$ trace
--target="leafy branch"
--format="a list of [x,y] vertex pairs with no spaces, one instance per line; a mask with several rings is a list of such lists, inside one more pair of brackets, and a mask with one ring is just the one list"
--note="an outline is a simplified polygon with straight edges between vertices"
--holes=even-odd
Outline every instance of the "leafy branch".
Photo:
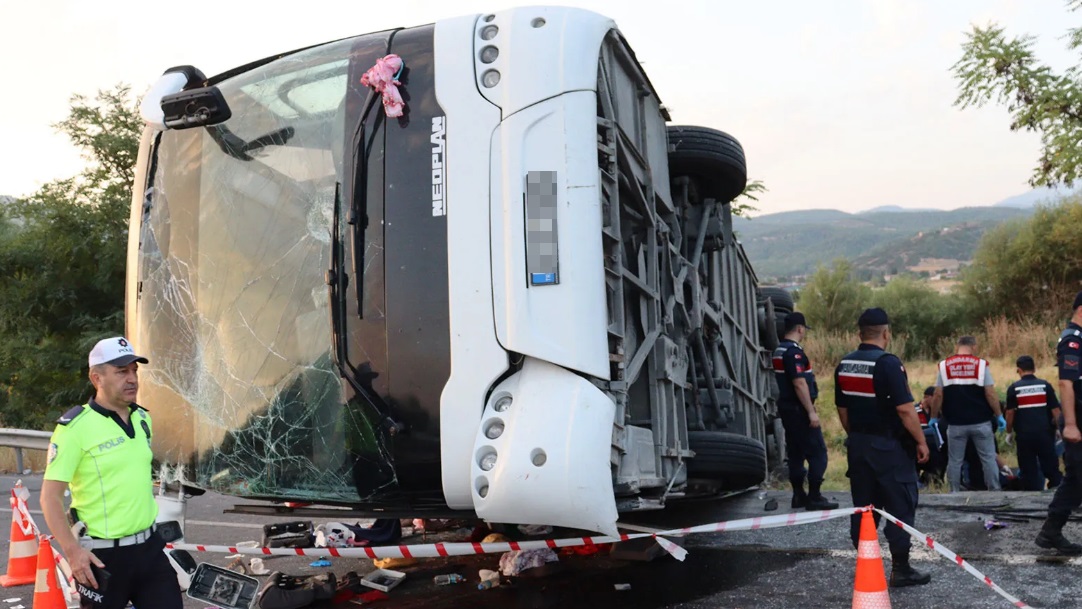
[[[1030,180],[1033,187],[1069,185],[1082,178],[1082,76],[1077,65],[1059,73],[1039,62],[1034,53],[1035,39],[1031,36],[1009,38],[1004,28],[994,23],[984,27],[973,27],[962,46],[963,56],[951,67],[960,89],[954,104],[960,108],[979,107],[992,103],[1005,106],[1012,116],[1010,129],[1037,132],[1041,135],[1042,151]],[[1074,50],[1082,48],[1082,27],[1068,31],[1068,47]],[[1067,0],[1067,8],[1073,12],[1082,8],[1082,0]]]

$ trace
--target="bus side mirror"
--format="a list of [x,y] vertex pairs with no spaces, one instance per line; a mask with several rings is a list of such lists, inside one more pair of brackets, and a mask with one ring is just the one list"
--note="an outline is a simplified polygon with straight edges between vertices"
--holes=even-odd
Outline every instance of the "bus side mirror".
[[164,125],[170,129],[184,129],[214,125],[227,121],[231,116],[231,111],[220,90],[215,86],[210,86],[180,92],[163,96],[161,102],[161,107],[164,114]]

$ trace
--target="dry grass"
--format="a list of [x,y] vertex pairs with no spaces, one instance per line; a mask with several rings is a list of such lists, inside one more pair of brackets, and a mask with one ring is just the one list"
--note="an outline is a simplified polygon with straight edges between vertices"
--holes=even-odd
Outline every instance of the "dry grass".
[[[46,464],[46,451],[38,450],[23,449],[23,460],[24,468],[30,469],[34,472],[43,472]],[[4,447],[0,447],[0,472],[7,473],[16,472],[16,468],[17,462],[14,448]]]
[[1057,324],[1033,322],[1013,322],[1001,317],[986,322],[982,330],[976,335],[982,354],[989,359],[1009,359],[1012,363],[1011,367],[1013,372],[1013,360],[1020,355],[1027,354],[1033,356],[1038,367],[1042,368],[1055,363],[1055,348],[1064,324]]

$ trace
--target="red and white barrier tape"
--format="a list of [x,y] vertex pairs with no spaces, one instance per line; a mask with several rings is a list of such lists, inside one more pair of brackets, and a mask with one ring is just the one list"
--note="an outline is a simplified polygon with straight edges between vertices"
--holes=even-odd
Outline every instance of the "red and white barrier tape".
[[923,544],[959,565],[1020,609],[1031,609],[1029,605],[1008,593],[963,559],[931,538],[879,508],[861,507],[812,512],[803,512],[714,523],[652,533],[623,534],[619,536],[580,537],[534,541],[479,543],[452,543],[344,548],[277,548],[190,544],[166,544],[166,548],[211,553],[325,557],[365,557],[373,559],[396,558],[428,558],[469,555],[548,548],[552,549],[619,542],[652,537],[675,558],[682,561],[687,557],[687,551],[664,537],[690,534],[753,530],[786,527],[824,521],[861,513],[873,509],[891,522],[897,525]]
[[619,542],[635,539],[652,537],[675,558],[682,561],[687,556],[687,551],[668,540],[663,536],[679,536],[696,533],[711,533],[784,527],[823,521],[848,516],[868,510],[866,508],[845,508],[816,512],[804,512],[743,519],[651,533],[624,534],[617,536],[582,537],[516,542],[471,543],[467,542],[345,548],[253,548],[229,546],[189,544],[167,544],[167,548],[201,552],[236,554],[279,555],[295,555],[317,557],[365,557],[374,559],[391,558],[427,558],[484,554],[523,550],[572,547]]
[[872,509],[888,520],[901,528],[917,541],[947,558],[984,583],[1019,609],[1032,609],[1029,605],[1008,593],[996,584],[988,577],[974,567],[960,556],[936,541],[931,537],[902,522],[885,511],[877,508]]
[[17,520],[17,525],[24,535],[38,534],[36,526],[30,514],[26,504],[26,500],[29,495],[28,491],[22,486],[21,480],[16,483],[11,492],[10,504],[14,513],[21,514],[23,517]]

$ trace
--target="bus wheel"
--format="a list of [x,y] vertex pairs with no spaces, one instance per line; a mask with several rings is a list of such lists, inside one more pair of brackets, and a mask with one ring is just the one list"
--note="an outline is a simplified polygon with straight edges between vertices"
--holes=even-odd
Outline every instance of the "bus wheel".
[[774,304],[775,310],[787,314],[795,311],[795,304],[791,292],[784,288],[772,286],[761,286],[758,293],[763,297],[767,297],[771,299]]
[[695,457],[688,461],[688,477],[721,480],[728,489],[733,490],[760,484],[766,478],[767,462],[766,448],[763,443],[756,439],[733,433],[717,431],[688,431],[690,448],[696,453]]
[[700,198],[712,198],[722,203],[729,203],[743,191],[747,182],[746,160],[742,146],[734,137],[714,129],[696,126],[668,126],[670,176],[689,176],[696,184]]
[[772,471],[777,471],[783,474],[782,470],[786,468],[787,462],[787,451],[786,438],[783,424],[780,417],[775,417],[771,422],[771,429],[773,433],[768,438],[771,443],[771,452],[773,455],[770,461],[770,467]]
[[757,318],[760,337],[760,343],[764,349],[772,352],[779,346],[779,338],[775,321],[778,317],[772,299],[766,298],[759,303],[757,310]]

